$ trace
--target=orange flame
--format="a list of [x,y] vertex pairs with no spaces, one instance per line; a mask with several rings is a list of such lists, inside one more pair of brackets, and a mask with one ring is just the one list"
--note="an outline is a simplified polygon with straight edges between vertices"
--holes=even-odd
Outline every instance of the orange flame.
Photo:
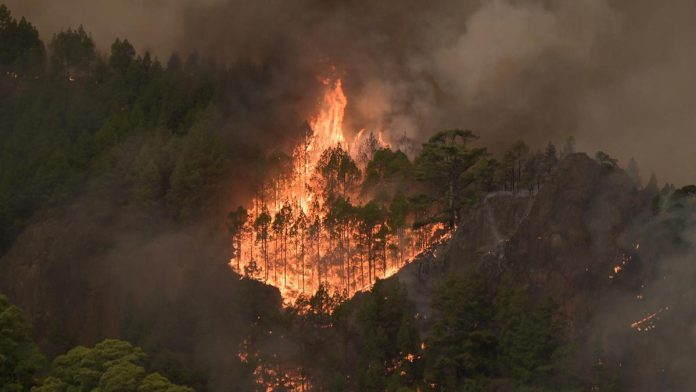
[[[348,243],[337,252],[330,237],[326,233],[312,234],[309,225],[316,220],[323,222],[325,217],[320,207],[318,212],[315,204],[321,202],[308,185],[322,154],[326,149],[345,144],[343,121],[348,102],[340,79],[323,81],[324,93],[318,105],[317,114],[310,121],[312,132],[303,143],[295,148],[292,155],[292,168],[290,174],[274,180],[271,186],[263,186],[256,198],[252,200],[246,232],[239,241],[240,247],[230,265],[241,275],[251,277],[275,286],[280,290],[286,305],[292,303],[301,295],[314,293],[322,284],[331,292],[342,292],[350,296],[358,291],[369,289],[378,277],[384,278],[395,274],[403,265],[412,261],[415,256],[429,246],[428,239],[433,238],[436,227],[427,227],[402,234],[398,242],[399,251],[388,257],[385,244],[384,260],[379,269],[379,277],[376,267],[373,275],[364,272],[365,259],[355,253],[355,244],[351,244],[351,232],[342,239]],[[267,217],[265,222],[267,233],[260,237],[252,226],[265,214],[272,219],[283,213],[288,213],[288,221],[293,222],[292,228],[277,232]],[[354,139],[348,151],[358,151],[357,144],[365,142],[362,130]],[[379,148],[387,146],[380,131],[378,135]],[[294,224],[303,219],[307,220],[305,224]],[[313,240],[308,240],[311,235],[315,236]],[[397,246],[396,241],[389,245]]]
[[317,160],[321,153],[328,148],[344,142],[343,127],[343,122],[347,99],[343,91],[341,79],[339,79],[333,83],[329,80],[325,80],[324,83],[326,90],[321,103],[319,112],[310,124],[315,134],[311,144],[311,148]]

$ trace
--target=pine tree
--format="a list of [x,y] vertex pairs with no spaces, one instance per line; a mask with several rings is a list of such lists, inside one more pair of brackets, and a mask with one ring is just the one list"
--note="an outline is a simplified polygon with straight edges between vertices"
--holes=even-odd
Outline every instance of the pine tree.
[[266,205],[263,205],[261,213],[256,218],[253,224],[256,236],[256,243],[261,245],[261,251],[264,264],[264,272],[265,280],[268,280],[269,276],[269,267],[268,263],[269,259],[268,245],[269,235],[269,230],[271,226],[272,218]]
[[469,143],[477,138],[471,131],[458,129],[438,132],[424,144],[421,152],[415,161],[416,173],[419,179],[431,185],[441,204],[444,216],[438,218],[452,228],[458,224],[463,203],[463,189],[470,184],[465,181],[465,174],[486,154],[486,150],[481,148],[469,148]]
[[27,321],[22,311],[10,303],[6,297],[0,294],[0,390],[7,391],[27,391],[36,383],[35,374],[43,367],[45,359],[32,337],[33,332],[31,324]]
[[246,230],[249,217],[248,211],[244,207],[240,206],[235,211],[228,213],[227,222],[228,231],[232,239],[233,246],[232,251],[232,257],[237,259],[237,271],[241,272],[242,239]]
[[433,326],[432,332],[427,342],[426,357],[426,382],[434,383],[446,390],[455,390],[466,383],[491,377],[495,368],[496,340],[492,324],[494,313],[493,303],[487,292],[486,279],[472,271],[460,280],[449,280],[438,289],[433,300],[433,306],[442,315]]

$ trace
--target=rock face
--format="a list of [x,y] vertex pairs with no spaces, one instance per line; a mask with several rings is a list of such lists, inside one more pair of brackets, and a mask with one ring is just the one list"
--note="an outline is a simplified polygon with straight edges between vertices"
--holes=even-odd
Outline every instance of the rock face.
[[430,301],[435,290],[443,280],[472,268],[479,268],[485,271],[507,271],[536,297],[551,297],[559,306],[569,339],[582,343],[572,359],[585,364],[599,364],[616,373],[627,390],[644,391],[667,390],[696,390],[696,376],[692,371],[696,349],[696,311],[693,306],[696,291],[696,196],[666,196],[660,200],[659,210],[651,201],[656,194],[654,187],[640,190],[622,169],[600,164],[583,154],[574,154],[564,159],[537,193],[530,196],[502,194],[491,195],[466,217],[449,242],[404,268],[395,278],[404,283],[422,318],[419,325],[422,334],[427,334],[433,318],[437,316],[430,307]]
[[584,317],[582,307],[593,307],[593,295],[609,288],[613,283],[609,276],[624,254],[632,250],[631,240],[622,235],[641,210],[639,203],[640,195],[634,183],[622,170],[601,165],[581,154],[576,154],[563,161],[557,171],[535,197],[530,211],[510,240],[506,250],[506,260],[531,287],[553,297],[562,307],[574,326]]
[[419,311],[426,315],[430,313],[429,304],[433,289],[447,276],[456,275],[470,268],[485,265],[512,270],[517,278],[533,291],[554,298],[561,306],[573,330],[580,328],[586,323],[600,293],[612,289],[617,283],[608,277],[623,255],[632,250],[633,242],[623,233],[642,208],[641,203],[642,197],[635,184],[622,169],[602,165],[583,154],[573,154],[564,160],[535,195],[491,194],[465,218],[449,242],[436,251],[434,256],[424,258],[408,266],[396,276],[408,286],[412,299],[419,305]]

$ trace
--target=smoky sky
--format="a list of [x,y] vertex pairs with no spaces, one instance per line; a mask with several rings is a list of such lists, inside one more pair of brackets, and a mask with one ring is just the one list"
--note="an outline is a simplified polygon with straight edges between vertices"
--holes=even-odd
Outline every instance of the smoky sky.
[[437,130],[456,127],[467,128],[481,136],[481,142],[497,152],[519,139],[539,148],[549,141],[559,144],[574,135],[579,149],[592,153],[600,149],[617,157],[624,164],[633,156],[642,168],[644,181],[653,170],[660,180],[681,184],[694,182],[696,111],[691,107],[696,100],[696,33],[696,3],[689,0],[654,1],[648,0],[578,0],[403,1],[270,0],[261,2],[249,0],[147,0],[95,1],[5,0],[14,13],[34,21],[45,40],[62,28],[83,24],[104,52],[116,37],[127,37],[139,50],[150,50],[164,60],[175,50],[185,54],[194,50],[218,63],[232,64],[242,58],[254,62],[276,61],[281,74],[278,87],[301,95],[303,87],[292,74],[312,72],[319,77],[342,76],[349,100],[347,130],[369,129],[383,132],[394,145],[403,135],[420,141]]

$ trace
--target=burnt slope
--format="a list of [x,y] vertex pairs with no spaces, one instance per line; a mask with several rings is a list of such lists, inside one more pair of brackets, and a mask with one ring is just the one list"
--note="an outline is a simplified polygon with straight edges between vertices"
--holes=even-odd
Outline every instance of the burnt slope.
[[540,298],[550,297],[559,306],[568,339],[578,346],[572,360],[577,361],[579,372],[590,372],[598,363],[619,375],[623,384],[631,390],[690,390],[696,383],[688,368],[693,364],[692,354],[696,346],[690,337],[696,325],[696,313],[693,308],[696,255],[694,251],[694,198],[685,196],[674,202],[675,196],[662,195],[661,209],[654,204],[655,190],[638,188],[623,170],[598,163],[583,154],[574,154],[564,159],[537,194],[529,195],[494,194],[488,197],[468,215],[449,241],[400,271],[395,277],[407,285],[410,297],[421,315],[420,330],[426,336],[433,320],[438,317],[429,306],[434,291],[444,280],[461,275],[472,267],[496,276],[508,272],[531,293]]

